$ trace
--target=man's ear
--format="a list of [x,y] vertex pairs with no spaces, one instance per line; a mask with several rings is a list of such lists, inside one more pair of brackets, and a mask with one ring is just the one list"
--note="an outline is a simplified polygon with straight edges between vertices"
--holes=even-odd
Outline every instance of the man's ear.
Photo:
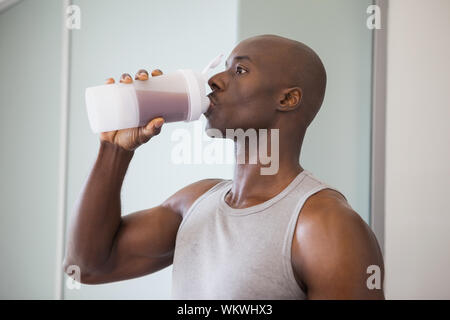
[[279,104],[277,108],[277,110],[282,111],[290,111],[295,109],[299,107],[301,103],[302,97],[302,89],[299,87],[291,87],[293,88],[284,89],[281,95],[279,100]]

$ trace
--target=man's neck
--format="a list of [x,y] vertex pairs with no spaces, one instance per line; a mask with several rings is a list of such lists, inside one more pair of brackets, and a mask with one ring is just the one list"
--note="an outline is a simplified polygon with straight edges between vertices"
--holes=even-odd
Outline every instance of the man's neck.
[[[250,159],[249,154],[251,150],[255,153],[245,141],[235,141],[235,159],[244,158],[244,163],[236,162],[234,170],[233,186],[224,199],[228,205],[234,208],[246,208],[266,201],[272,198],[278,194],[289,185],[295,177],[303,171],[303,169],[299,162],[300,154],[303,142],[304,133],[297,133],[297,139],[293,139],[292,132],[294,131],[287,128],[283,130],[279,130],[279,134],[274,141],[273,139],[271,130],[268,131],[267,143],[266,150],[259,150],[263,144],[257,143],[256,164],[249,163]],[[275,170],[264,171],[263,168],[272,167],[273,163],[267,164],[267,157],[263,162],[260,153],[266,154],[270,159],[271,162],[276,161]],[[279,123],[276,127],[282,127]],[[272,145],[275,141],[277,145]]]
[[246,208],[266,201],[274,197],[289,185],[295,177],[304,170],[298,162],[291,162],[289,163],[280,163],[280,168],[276,174],[272,175],[261,175],[261,164],[235,164],[233,184],[229,193],[227,194],[225,199],[228,205],[234,208]]

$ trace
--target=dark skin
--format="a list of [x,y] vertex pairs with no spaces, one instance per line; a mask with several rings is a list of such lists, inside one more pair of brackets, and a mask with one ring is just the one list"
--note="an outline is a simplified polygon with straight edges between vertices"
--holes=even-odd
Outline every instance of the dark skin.
[[[299,163],[301,147],[306,130],[320,108],[325,90],[326,76],[323,66],[316,54],[299,42],[275,36],[266,35],[251,38],[241,42],[228,57],[226,70],[211,77],[209,84],[213,91],[211,98],[213,104],[205,115],[208,120],[207,128],[214,128],[224,132],[226,128],[279,129],[279,171],[273,175],[260,175],[261,164],[236,164],[232,187],[225,200],[232,208],[245,208],[267,201],[282,191],[303,169]],[[155,118],[143,127],[102,133],[98,157],[78,201],[72,220],[64,266],[75,264],[81,268],[81,282],[89,284],[105,283],[133,278],[155,272],[172,264],[177,230],[185,213],[197,198],[222,179],[207,179],[196,182],[178,191],[159,206],[121,217],[120,192],[125,174],[135,149],[160,133],[163,118]],[[341,193],[326,188],[309,197],[300,212],[291,249],[291,261],[297,283],[306,293],[308,299],[384,299],[383,288],[369,290],[366,286],[368,265],[378,265],[381,270],[381,285],[384,279],[383,258],[375,236],[369,227],[351,207]],[[145,70],[139,70],[134,81],[144,81],[149,78]],[[120,82],[131,83],[132,77],[124,73]],[[248,151],[245,147],[236,145],[236,150]],[[158,76],[162,72],[154,70],[151,75]]]

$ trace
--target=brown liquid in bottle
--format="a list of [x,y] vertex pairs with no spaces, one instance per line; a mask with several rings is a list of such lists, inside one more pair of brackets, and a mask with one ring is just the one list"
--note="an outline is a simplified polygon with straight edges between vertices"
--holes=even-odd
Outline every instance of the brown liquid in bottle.
[[146,124],[152,119],[158,117],[163,117],[166,123],[169,122],[183,121],[187,119],[189,112],[189,99],[187,94],[183,93],[140,90],[136,90],[137,100],[138,98],[139,114],[139,126],[142,126]]

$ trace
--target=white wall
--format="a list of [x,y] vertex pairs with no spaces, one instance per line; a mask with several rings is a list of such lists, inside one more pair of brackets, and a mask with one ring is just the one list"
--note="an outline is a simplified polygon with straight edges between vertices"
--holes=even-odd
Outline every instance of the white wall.
[[450,72],[450,0],[396,0],[389,2],[387,68],[387,91],[386,170],[385,262],[386,266],[386,297],[392,299],[450,299],[450,201],[450,98],[449,94]]
[[56,234],[60,124],[60,86],[62,2],[50,0],[23,0],[0,14],[0,177],[0,299],[49,299],[53,297],[56,250]]

